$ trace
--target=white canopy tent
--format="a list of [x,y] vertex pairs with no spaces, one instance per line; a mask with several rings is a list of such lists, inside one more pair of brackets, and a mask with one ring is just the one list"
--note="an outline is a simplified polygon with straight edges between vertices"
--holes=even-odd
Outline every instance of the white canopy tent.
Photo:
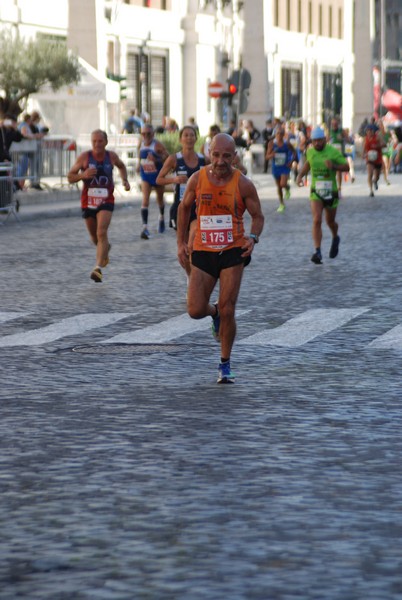
[[55,92],[48,86],[44,87],[40,92],[30,97],[30,109],[37,109],[41,114],[44,122],[49,128],[51,134],[68,135],[76,138],[82,133],[87,133],[97,128],[101,128],[107,131],[119,130],[119,123],[110,122],[110,113],[116,114],[116,120],[120,118],[117,110],[110,111],[111,105],[118,105],[120,101],[120,87],[118,83],[100,75],[96,70],[83,59],[79,58],[81,69],[81,79],[78,84],[64,87]]

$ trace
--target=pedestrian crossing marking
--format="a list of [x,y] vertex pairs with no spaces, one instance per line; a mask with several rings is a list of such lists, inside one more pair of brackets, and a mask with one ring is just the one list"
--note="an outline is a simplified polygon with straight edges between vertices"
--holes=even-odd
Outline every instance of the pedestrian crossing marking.
[[[180,315],[142,329],[126,332],[115,336],[102,342],[103,344],[112,343],[141,344],[160,343],[164,343],[199,331],[208,330],[211,326],[211,318],[207,317],[197,320],[191,319],[186,312]],[[246,314],[251,310],[240,310],[235,312],[237,317]]]
[[8,322],[8,321],[17,319],[21,317],[23,317],[30,314],[31,313],[25,312],[0,312],[0,324]]
[[322,335],[342,326],[349,321],[370,310],[367,308],[343,309],[311,309],[286,322],[282,325],[273,329],[266,329],[239,341],[237,343],[241,345],[254,345],[267,346],[271,345],[290,348],[301,346],[317,337]]
[[[297,348],[344,325],[351,320],[369,311],[366,306],[350,309],[337,309],[325,308],[308,310],[277,327],[261,330],[254,334],[236,341],[236,345],[267,347],[271,346]],[[37,346],[52,342],[65,337],[79,335],[91,330],[111,325],[139,313],[86,313],[61,320],[45,327],[0,337],[0,347]],[[190,334],[211,329],[211,320],[209,316],[199,320],[191,319],[186,312],[182,314],[144,328],[124,332],[96,343],[105,344],[154,344],[170,342]],[[402,350],[402,323],[367,344],[369,348]],[[31,312],[0,312],[0,324],[30,315]],[[251,312],[250,310],[238,310],[235,317],[240,317]]]
[[64,319],[51,325],[41,328],[10,335],[0,337],[0,347],[33,346],[40,345],[54,341],[64,337],[80,334],[86,331],[103,327],[117,322],[138,313],[87,313]]
[[402,325],[398,325],[377,338],[370,343],[369,347],[373,348],[384,349],[402,349]]

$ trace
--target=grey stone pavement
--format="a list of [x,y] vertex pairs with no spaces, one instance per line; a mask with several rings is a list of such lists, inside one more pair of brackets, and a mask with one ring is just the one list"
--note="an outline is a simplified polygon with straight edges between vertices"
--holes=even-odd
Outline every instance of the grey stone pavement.
[[[44,192],[21,200],[20,224],[12,216],[0,230],[1,258],[1,313],[24,313],[18,318],[0,323],[1,388],[0,393],[0,599],[54,600],[268,600],[385,600],[402,598],[402,421],[401,348],[372,348],[370,342],[402,323],[402,220],[401,175],[391,175],[391,186],[381,185],[375,198],[369,198],[364,173],[358,172],[355,184],[346,183],[339,213],[341,249],[336,261],[327,259],[330,238],[324,227],[324,265],[312,265],[311,222],[306,189],[293,188],[286,212],[279,216],[271,175],[255,175],[267,225],[243,280],[238,309],[251,311],[240,316],[232,363],[238,379],[234,386],[215,385],[219,349],[207,330],[183,336],[162,347],[104,345],[100,342],[127,331],[140,330],[185,313],[185,278],[175,258],[175,234],[170,230],[146,242],[139,239],[139,194],[120,195],[110,231],[111,261],[101,285],[88,279],[94,260],[75,191]],[[265,328],[274,329],[311,308],[368,309],[353,320],[298,347],[242,345],[241,341]],[[17,336],[81,314],[111,312],[129,315],[111,324],[37,345],[3,345],[5,336]],[[158,213],[153,199],[149,218],[154,226]]]

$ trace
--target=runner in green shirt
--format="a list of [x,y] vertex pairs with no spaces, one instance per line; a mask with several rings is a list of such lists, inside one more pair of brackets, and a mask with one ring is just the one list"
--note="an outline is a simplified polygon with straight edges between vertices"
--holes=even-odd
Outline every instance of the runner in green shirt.
[[321,244],[322,238],[322,218],[324,210],[326,222],[332,234],[332,240],[329,257],[334,258],[338,255],[340,239],[338,232],[338,225],[335,219],[339,200],[336,176],[336,172],[349,172],[349,165],[342,152],[327,144],[324,130],[319,127],[315,127],[311,134],[312,147],[308,148],[306,155],[306,161],[296,180],[297,185],[303,186],[303,179],[311,169],[312,177],[310,196],[310,202],[313,221],[312,234],[315,250],[310,260],[316,264],[322,264]]
[[[334,117],[331,120],[330,130],[327,138],[327,142],[338,150],[343,154],[344,148],[344,137],[345,137],[343,129],[339,125],[338,119]],[[338,190],[339,199],[341,197],[342,177],[342,173],[338,171],[336,175]]]

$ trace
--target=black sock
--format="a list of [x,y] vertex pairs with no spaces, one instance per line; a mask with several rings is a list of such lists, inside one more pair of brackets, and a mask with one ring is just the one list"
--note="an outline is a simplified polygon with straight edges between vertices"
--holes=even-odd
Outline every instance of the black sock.
[[141,216],[143,225],[147,225],[148,221],[148,208],[141,208]]
[[225,363],[230,361],[230,358],[222,358],[221,356],[221,363]]

